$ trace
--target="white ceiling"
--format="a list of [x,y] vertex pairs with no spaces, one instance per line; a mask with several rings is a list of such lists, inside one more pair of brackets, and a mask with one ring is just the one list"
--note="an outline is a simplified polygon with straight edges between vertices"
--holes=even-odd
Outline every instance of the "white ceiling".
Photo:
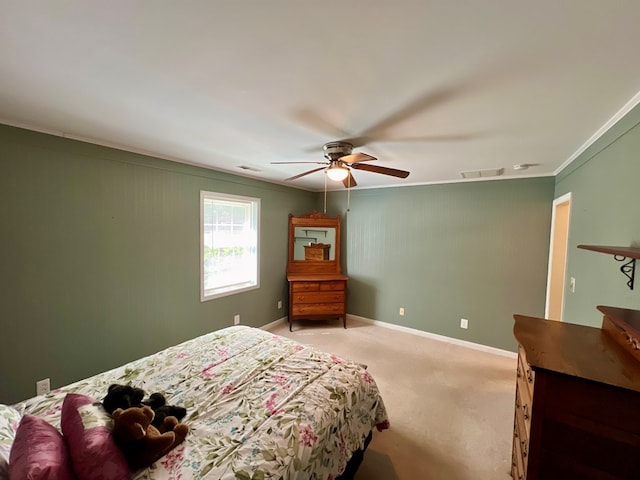
[[[551,175],[573,158],[583,145],[620,110],[638,102],[640,86],[640,2],[633,0],[536,0],[431,1],[423,0],[204,0],[200,1],[124,0],[6,0],[0,3],[0,122],[40,130],[276,182],[318,165],[270,165],[272,161],[323,161],[322,146],[325,142],[364,136],[368,142],[355,150],[379,157],[375,164],[412,171],[407,180],[361,171],[353,172],[360,187],[433,183],[460,180],[460,171],[504,167],[505,177]],[[317,172],[289,184],[313,190],[324,188],[323,172]],[[513,170],[514,164],[537,164],[527,170]],[[260,172],[243,171],[238,166],[248,166]]]

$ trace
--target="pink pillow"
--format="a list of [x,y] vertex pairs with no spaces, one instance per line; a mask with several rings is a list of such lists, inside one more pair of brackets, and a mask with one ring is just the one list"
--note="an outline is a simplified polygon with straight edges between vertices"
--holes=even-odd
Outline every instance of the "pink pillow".
[[57,429],[41,418],[27,414],[22,417],[10,454],[9,467],[9,474],[11,479],[48,480],[72,480],[76,478],[72,470],[66,444],[63,437]]
[[122,452],[115,442],[111,434],[112,419],[100,404],[90,397],[83,395],[70,393],[65,396],[63,404],[61,418],[61,428],[68,446],[74,471],[80,480],[122,480],[130,477],[128,465]]

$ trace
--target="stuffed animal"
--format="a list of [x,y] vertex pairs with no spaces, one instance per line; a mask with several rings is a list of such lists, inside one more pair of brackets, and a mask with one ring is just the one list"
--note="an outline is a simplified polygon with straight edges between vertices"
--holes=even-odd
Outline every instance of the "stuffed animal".
[[145,393],[142,389],[126,385],[112,384],[102,402],[106,411],[110,414],[118,408],[125,409],[132,407],[140,407],[147,405],[151,407],[155,414],[152,425],[158,428],[163,424],[165,418],[169,416],[174,416],[179,422],[185,417],[187,412],[185,408],[166,404],[166,398],[160,393],[152,393],[148,399],[144,400]]
[[125,409],[132,407],[140,407],[145,394],[145,392],[141,389],[126,385],[113,384],[109,386],[107,395],[104,398],[102,402],[106,411],[110,414],[118,408]]
[[117,443],[122,450],[129,465],[132,469],[146,468],[165,455],[171,450],[184,441],[189,429],[186,424],[179,423],[175,417],[166,417],[159,429],[150,424],[155,416],[151,407],[145,405],[144,407],[131,407],[125,410],[119,408],[113,411],[112,416],[114,423],[112,434]]
[[151,424],[158,428],[164,422],[165,418],[171,416],[175,417],[180,422],[186,415],[186,409],[182,407],[171,405],[167,405],[165,397],[159,393],[153,393],[147,400],[143,400],[141,404],[150,406],[156,414]]

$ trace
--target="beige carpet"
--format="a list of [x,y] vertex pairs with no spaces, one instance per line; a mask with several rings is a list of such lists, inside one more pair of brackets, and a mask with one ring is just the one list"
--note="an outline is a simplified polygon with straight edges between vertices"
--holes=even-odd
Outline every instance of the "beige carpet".
[[391,429],[375,433],[357,475],[356,480],[510,480],[511,445],[514,405],[516,360],[506,357],[350,319],[346,331],[338,321],[296,322],[291,334],[286,323],[270,327],[270,331],[366,364],[380,389],[390,418]]

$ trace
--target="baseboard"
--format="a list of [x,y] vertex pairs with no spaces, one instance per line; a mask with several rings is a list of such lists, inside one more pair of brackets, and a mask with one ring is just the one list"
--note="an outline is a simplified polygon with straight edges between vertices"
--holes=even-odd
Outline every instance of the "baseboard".
[[347,319],[353,319],[383,327],[400,331],[407,333],[424,337],[472,349],[478,350],[497,355],[514,359],[517,359],[517,353],[468,341],[457,339],[423,331],[408,327],[393,324],[355,315],[348,314]]
[[[347,314],[347,320],[351,319],[383,327],[400,331],[407,333],[424,337],[443,342],[481,351],[513,359],[517,359],[517,353],[468,341],[457,339],[423,331],[408,327],[393,324],[351,314]],[[286,316],[259,327],[264,330],[268,330],[288,320]]]
[[283,317],[281,317],[281,318],[269,323],[259,327],[261,329],[265,330],[269,330],[274,327],[281,323],[286,322],[287,322],[287,316]]

